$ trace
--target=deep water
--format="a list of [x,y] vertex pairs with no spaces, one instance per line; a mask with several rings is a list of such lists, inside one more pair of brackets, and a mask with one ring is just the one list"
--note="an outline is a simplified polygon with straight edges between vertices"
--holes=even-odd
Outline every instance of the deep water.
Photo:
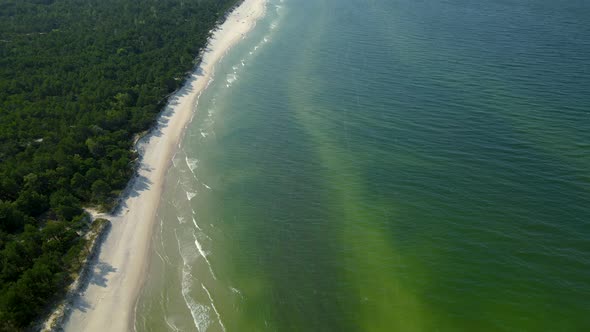
[[153,244],[153,256],[148,279],[138,305],[136,328],[144,331],[590,331],[590,61],[590,4],[586,1],[513,0],[492,1],[338,0],[269,0],[267,15],[244,41],[230,51],[217,68],[214,81],[200,99],[195,115],[168,176]]

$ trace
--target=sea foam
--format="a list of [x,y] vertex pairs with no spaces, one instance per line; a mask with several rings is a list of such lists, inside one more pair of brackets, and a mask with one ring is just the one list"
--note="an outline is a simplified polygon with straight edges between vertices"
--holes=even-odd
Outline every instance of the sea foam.
[[207,257],[207,254],[203,249],[199,241],[198,240],[196,233],[193,230],[193,233],[194,243],[199,253],[203,258],[208,266],[209,270],[211,274],[214,279],[217,279],[210,263]]
[[199,160],[197,159],[188,158],[188,156],[185,156],[185,161],[188,167],[193,174],[195,174],[195,170],[196,170],[198,166]]
[[208,307],[198,303],[190,296],[192,279],[191,267],[181,249],[182,247],[175,229],[175,234],[177,241],[180,255],[183,261],[181,284],[181,293],[185,303],[190,312],[197,331],[202,332],[206,331],[210,324],[209,311]]
[[194,192],[187,191],[186,194],[188,200],[191,201],[197,194],[198,193]]
[[203,289],[207,294],[211,303],[211,305],[218,318],[218,322],[224,332],[226,331],[225,327],[222,321],[221,316],[216,307],[214,303],[214,301],[209,291],[204,285],[205,284],[201,284],[201,285]]

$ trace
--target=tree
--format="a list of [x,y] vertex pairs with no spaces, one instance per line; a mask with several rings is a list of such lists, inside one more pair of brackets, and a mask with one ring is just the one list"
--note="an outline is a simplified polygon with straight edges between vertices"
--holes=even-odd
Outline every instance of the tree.
[[52,209],[58,216],[62,220],[70,220],[77,215],[83,212],[80,206],[80,201],[75,197],[66,191],[62,189],[51,194],[50,205]]
[[97,157],[99,157],[103,156],[105,152],[105,148],[99,140],[92,138],[88,138],[86,141],[86,145],[91,154]]
[[13,233],[20,230],[24,227],[25,215],[20,211],[16,207],[14,203],[0,201],[0,230],[7,231],[5,232]]
[[19,210],[34,217],[37,217],[47,210],[49,206],[47,197],[38,193],[33,189],[27,189],[23,191],[22,190],[19,196],[15,203]]
[[51,296],[63,290],[68,272],[79,268],[79,254],[85,248],[79,234],[87,225],[81,214],[82,204],[104,205],[112,201],[114,195],[123,189],[133,173],[134,154],[132,137],[149,129],[165,104],[169,93],[183,84],[182,76],[194,67],[194,57],[207,41],[210,31],[226,10],[240,0],[158,1],[102,0],[93,2],[74,0],[5,0],[0,6],[0,330],[17,331],[27,325]]
[[109,196],[111,189],[109,185],[104,181],[100,179],[93,183],[91,188],[92,192],[92,196],[94,200],[98,202],[103,201]]
[[55,252],[60,254],[65,254],[69,250],[70,246],[73,241],[77,240],[78,237],[76,232],[68,227],[68,225],[64,222],[54,221],[56,222],[50,222],[46,225],[42,231],[43,243],[42,250],[46,253],[51,253]]

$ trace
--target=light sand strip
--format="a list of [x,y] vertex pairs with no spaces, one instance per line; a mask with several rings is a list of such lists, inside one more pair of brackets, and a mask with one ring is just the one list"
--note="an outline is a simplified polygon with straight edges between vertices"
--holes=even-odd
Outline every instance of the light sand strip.
[[209,43],[198,71],[190,77],[185,86],[172,97],[167,108],[161,116],[157,127],[138,144],[142,158],[137,178],[130,184],[118,215],[107,216],[112,222],[112,228],[102,247],[88,286],[84,293],[74,299],[73,308],[63,328],[67,331],[113,332],[133,330],[135,305],[147,270],[146,266],[156,211],[160,201],[165,175],[185,129],[192,117],[197,100],[201,93],[208,85],[215,65],[223,55],[253,27],[258,19],[264,15],[267,0],[246,0],[233,11],[215,33]]

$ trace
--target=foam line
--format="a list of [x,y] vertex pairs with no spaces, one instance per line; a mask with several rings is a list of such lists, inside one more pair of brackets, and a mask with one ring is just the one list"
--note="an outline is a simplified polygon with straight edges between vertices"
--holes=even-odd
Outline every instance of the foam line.
[[225,327],[223,323],[220,315],[214,303],[214,301],[210,293],[206,287],[201,283],[202,288],[204,289],[208,296],[210,300],[211,304],[212,307],[217,316],[219,324],[224,332],[226,331]]
[[206,254],[202,248],[201,244],[200,244],[194,231],[193,232],[194,242],[197,249],[200,254],[204,259],[207,264],[211,274],[214,279],[217,280],[217,279],[210,263],[206,255]]
[[210,323],[207,307],[200,304],[190,297],[192,275],[190,270],[190,266],[185,258],[182,254],[180,241],[175,230],[175,236],[177,240],[180,255],[183,261],[183,265],[181,283],[181,293],[185,303],[193,319],[193,322],[198,332],[205,332],[207,329]]

